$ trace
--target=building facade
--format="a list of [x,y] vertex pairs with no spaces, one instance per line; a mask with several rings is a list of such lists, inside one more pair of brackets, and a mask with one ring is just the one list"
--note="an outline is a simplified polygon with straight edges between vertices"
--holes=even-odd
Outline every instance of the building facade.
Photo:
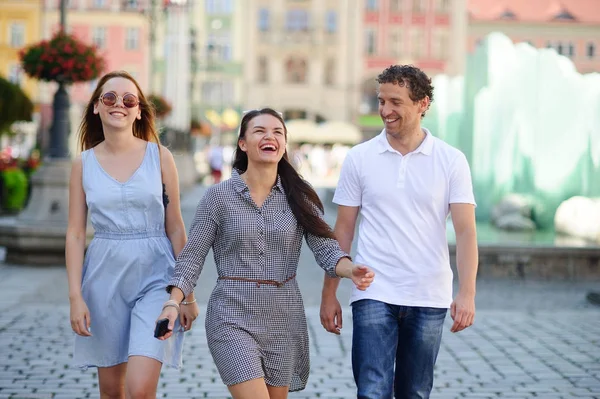
[[412,64],[422,69],[430,76],[441,74],[456,75],[464,72],[467,24],[466,0],[363,0],[361,5],[362,9],[360,50],[362,65],[360,80],[361,87],[358,123],[364,128],[371,126],[378,128],[382,125],[377,113],[378,107],[375,78],[385,68],[394,64]]
[[570,58],[580,73],[600,72],[600,3],[596,0],[573,0],[565,1],[535,0],[506,0],[502,1],[492,0],[468,0],[469,25],[467,46],[469,51],[473,51],[476,46],[483,37],[492,32],[499,31],[511,38],[515,43],[522,42],[527,42],[537,48],[554,48],[558,53]]
[[[245,58],[248,42],[245,32],[248,4],[248,0],[205,0],[194,2],[191,30],[192,114],[193,119],[199,120],[210,120],[218,134],[220,129],[227,127],[223,117],[227,110],[239,115],[243,109],[244,76],[243,71],[248,62]],[[231,125],[237,124],[237,119],[233,118]]]
[[286,119],[307,119],[315,121],[332,120],[351,121],[354,117],[358,101],[357,81],[360,75],[360,55],[355,45],[360,32],[357,26],[360,20],[360,12],[353,0],[246,0],[248,7],[245,20],[244,49],[244,105],[247,110],[271,105],[281,112]]
[[0,4],[0,75],[12,82],[20,85],[27,95],[35,102],[37,101],[37,81],[27,77],[22,70],[18,54],[21,49],[40,40],[41,36],[40,28],[41,8],[41,3],[37,0],[2,0]]

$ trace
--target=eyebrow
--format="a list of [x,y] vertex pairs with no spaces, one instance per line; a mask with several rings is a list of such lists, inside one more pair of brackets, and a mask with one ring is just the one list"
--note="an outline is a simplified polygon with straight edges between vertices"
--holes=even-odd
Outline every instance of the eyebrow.
[[[265,127],[260,125],[257,125],[252,128],[254,129],[266,129]],[[283,127],[276,127],[274,128],[272,129],[274,130],[283,130]]]

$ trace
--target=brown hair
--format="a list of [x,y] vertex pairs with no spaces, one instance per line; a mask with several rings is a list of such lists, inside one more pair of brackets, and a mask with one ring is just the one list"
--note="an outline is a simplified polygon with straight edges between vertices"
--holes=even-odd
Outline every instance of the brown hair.
[[[308,233],[322,237],[335,238],[331,227],[315,212],[317,207],[322,213],[324,210],[323,204],[315,191],[297,172],[289,161],[287,149],[278,164],[278,173],[287,198],[287,201],[297,221]],[[284,129],[285,136],[287,141],[287,129],[284,121],[281,115],[276,111],[270,108],[264,108],[259,110],[253,110],[246,113],[242,118],[234,160],[233,167],[242,173],[246,171],[248,166],[248,157],[246,152],[242,151],[239,145],[239,140],[245,137],[246,130],[250,121],[257,116],[267,114],[276,118],[281,122]]]
[[379,74],[376,80],[379,84],[389,83],[396,84],[400,86],[406,86],[409,90],[409,96],[413,102],[418,102],[427,96],[429,99],[429,104],[426,110],[422,113],[421,117],[424,117],[434,99],[434,90],[431,79],[420,69],[412,65],[392,65]]
[[94,105],[98,102],[104,86],[109,80],[118,77],[127,79],[134,83],[138,91],[137,96],[139,100],[139,106],[141,110],[141,119],[136,119],[133,125],[132,132],[134,136],[141,139],[159,144],[159,139],[155,124],[155,112],[153,106],[146,98],[136,80],[127,71],[113,71],[101,77],[86,107],[82,121],[79,128],[79,142],[80,150],[83,151],[94,147],[105,139],[102,124],[99,115],[94,114]]

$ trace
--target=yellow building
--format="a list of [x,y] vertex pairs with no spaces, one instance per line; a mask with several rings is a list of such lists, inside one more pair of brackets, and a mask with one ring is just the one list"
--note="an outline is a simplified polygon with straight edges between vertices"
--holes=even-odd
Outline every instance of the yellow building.
[[37,81],[27,77],[21,69],[18,54],[19,50],[41,39],[40,21],[42,2],[41,0],[0,0],[0,75],[15,83],[18,83],[32,100],[36,102],[38,94],[37,85]]

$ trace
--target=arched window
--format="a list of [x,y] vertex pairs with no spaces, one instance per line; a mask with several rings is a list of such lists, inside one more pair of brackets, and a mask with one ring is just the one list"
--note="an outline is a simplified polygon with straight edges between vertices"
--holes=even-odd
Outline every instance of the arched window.
[[286,81],[289,83],[305,83],[307,78],[307,61],[301,58],[289,57],[285,64],[285,71]]

